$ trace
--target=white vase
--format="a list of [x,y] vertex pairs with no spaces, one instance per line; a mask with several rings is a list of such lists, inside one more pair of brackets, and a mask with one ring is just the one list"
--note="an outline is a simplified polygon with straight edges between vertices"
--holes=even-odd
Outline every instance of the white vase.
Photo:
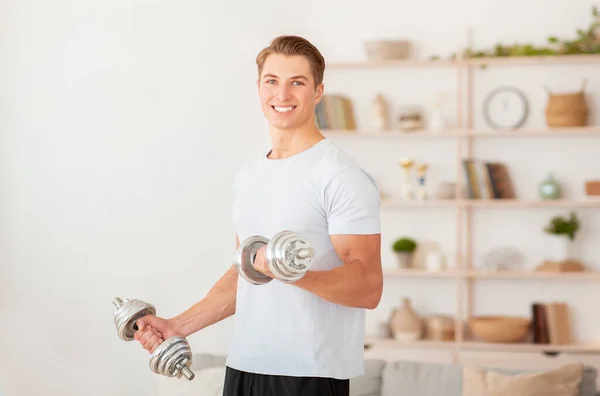
[[563,235],[548,235],[548,244],[547,259],[551,261],[557,262],[561,262],[569,259],[571,255],[571,248],[572,242],[567,236]]
[[442,257],[441,253],[435,251],[431,251],[426,253],[425,260],[425,267],[427,271],[434,272],[441,271],[443,268]]
[[436,108],[432,113],[430,119],[430,130],[435,131],[440,131],[444,129],[445,127],[445,123],[441,110]]

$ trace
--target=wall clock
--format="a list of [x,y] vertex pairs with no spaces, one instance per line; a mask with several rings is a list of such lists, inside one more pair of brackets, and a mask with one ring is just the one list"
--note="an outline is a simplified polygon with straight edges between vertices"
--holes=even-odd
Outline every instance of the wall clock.
[[528,114],[528,103],[523,93],[519,90],[513,87],[499,87],[491,92],[485,99],[483,108],[485,119],[488,125],[495,129],[513,129],[518,128],[524,124]]

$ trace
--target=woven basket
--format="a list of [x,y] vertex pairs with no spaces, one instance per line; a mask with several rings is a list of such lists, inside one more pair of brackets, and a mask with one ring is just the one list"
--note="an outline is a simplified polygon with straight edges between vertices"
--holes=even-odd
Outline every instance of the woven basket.
[[376,41],[368,41],[364,43],[366,53],[369,60],[374,61],[409,59],[411,48],[410,42],[406,40],[378,40]]
[[580,91],[571,93],[555,94],[548,90],[549,96],[545,112],[547,127],[575,127],[587,125],[588,119],[588,107],[586,101],[586,97],[583,87]]

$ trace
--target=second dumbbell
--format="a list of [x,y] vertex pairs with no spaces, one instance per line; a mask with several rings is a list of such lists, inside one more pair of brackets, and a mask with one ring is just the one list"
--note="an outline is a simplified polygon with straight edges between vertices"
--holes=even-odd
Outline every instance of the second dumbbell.
[[274,275],[276,279],[286,282],[294,282],[303,277],[310,268],[312,263],[315,252],[306,238],[293,231],[285,230],[275,235],[271,240],[262,236],[253,236],[246,239],[241,243],[235,254],[234,261],[239,274],[247,281],[255,285],[263,285],[274,279],[262,273],[254,268],[254,261],[257,253],[262,247],[266,245],[266,260],[270,270]]
[[[174,377],[181,378],[182,376],[189,380],[194,379],[195,375],[191,368],[193,361],[193,355],[189,343],[185,338],[178,336],[172,336],[163,341],[154,351],[150,358],[149,366],[154,373],[169,377]],[[136,322],[139,319],[147,315],[156,315],[156,310],[153,305],[137,299],[122,299],[118,297],[113,300],[113,305],[117,308],[113,315],[118,336],[125,341],[132,341],[134,338],[134,334],[138,329]]]

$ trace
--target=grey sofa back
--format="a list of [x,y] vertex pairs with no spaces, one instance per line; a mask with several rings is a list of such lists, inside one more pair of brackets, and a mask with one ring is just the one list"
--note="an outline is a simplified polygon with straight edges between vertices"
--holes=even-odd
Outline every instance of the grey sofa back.
[[[366,360],[365,365],[365,375],[351,379],[351,396],[412,396],[416,395],[423,396],[462,396],[462,367],[458,365],[427,363],[408,361],[398,361],[385,363],[377,360]],[[584,372],[582,381],[580,385],[580,396],[597,396],[597,388],[596,384],[598,373],[595,367],[584,366]],[[505,374],[515,374],[525,372],[521,370],[496,369]]]
[[[352,378],[350,388],[352,396],[462,396],[462,367],[458,365],[427,363],[400,360],[392,362],[385,362],[381,360],[365,359],[365,374],[359,377]],[[580,385],[580,396],[600,396],[596,386],[598,374],[597,368],[585,365],[583,379]],[[201,354],[195,354],[192,369],[198,369],[224,366],[226,362],[226,357],[221,355]],[[515,374],[525,372],[521,370],[496,369],[507,374]]]

